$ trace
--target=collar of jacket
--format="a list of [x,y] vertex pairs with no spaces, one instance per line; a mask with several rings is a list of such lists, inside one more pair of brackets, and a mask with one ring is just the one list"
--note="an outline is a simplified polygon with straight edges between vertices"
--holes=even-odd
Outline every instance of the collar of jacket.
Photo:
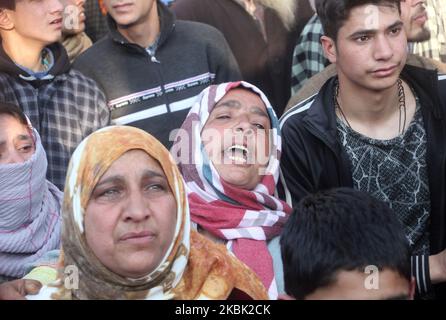
[[[158,42],[158,48],[160,48],[173,31],[175,27],[175,21],[176,19],[174,15],[162,2],[158,0],[157,3],[158,12],[160,24],[160,36]],[[118,30],[117,25],[113,19],[108,13],[107,17],[107,21],[109,29],[109,34],[112,40],[117,43],[126,46],[135,50],[142,53],[147,54],[146,49],[134,43],[129,42]]]
[[[337,128],[335,108],[333,98],[335,81],[337,77],[336,76],[329,79],[323,86],[315,98],[303,119],[304,123],[313,131],[329,145],[333,147],[337,145]],[[431,113],[435,119],[443,119],[445,115],[439,99],[438,90],[438,75],[436,70],[429,70],[409,65],[406,65],[402,71],[401,76],[415,91],[424,110]]]
[[[70,70],[71,66],[68,56],[65,49],[59,42],[52,44],[47,47],[53,53],[54,57],[54,64],[52,68],[48,71],[48,75],[53,76],[49,78],[52,78],[61,74],[66,73]],[[7,54],[4,50],[0,44],[0,71],[8,74],[14,77],[19,77],[29,82],[42,82],[42,80],[36,79],[25,71],[18,67]]]

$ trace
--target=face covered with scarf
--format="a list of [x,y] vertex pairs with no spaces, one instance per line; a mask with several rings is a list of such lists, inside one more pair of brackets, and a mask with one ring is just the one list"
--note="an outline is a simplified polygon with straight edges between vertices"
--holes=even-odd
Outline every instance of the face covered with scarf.
[[289,206],[274,196],[279,170],[279,161],[281,149],[281,141],[277,118],[267,98],[257,87],[245,82],[235,82],[212,86],[202,92],[193,106],[177,136],[171,152],[176,157],[187,186],[192,221],[215,237],[230,242],[229,246],[236,256],[248,265],[259,275],[273,299],[277,296],[271,255],[268,251],[266,242],[279,234],[291,211]]
[[[59,282],[50,287],[51,298],[104,299],[160,299],[213,297],[205,284],[209,274],[215,273],[215,264],[207,264],[212,258],[197,259],[199,268],[195,259],[203,254],[193,248],[199,241],[208,254],[214,250],[190,233],[189,211],[181,175],[167,150],[154,138],[142,130],[131,127],[114,126],[102,129],[90,135],[78,146],[70,162],[65,189],[62,236],[63,250],[61,261],[62,267],[76,266],[79,280],[78,289],[69,289],[62,283],[63,271],[59,277]],[[218,291],[218,298],[228,297],[227,289],[233,287],[223,285],[224,291]]]
[[49,251],[60,248],[60,217],[62,194],[53,184],[46,180],[47,164],[46,154],[43,148],[39,134],[34,130],[18,107],[1,103],[0,108],[0,262],[0,278],[5,277],[5,279],[22,277],[25,273],[27,265],[32,264],[43,257]]

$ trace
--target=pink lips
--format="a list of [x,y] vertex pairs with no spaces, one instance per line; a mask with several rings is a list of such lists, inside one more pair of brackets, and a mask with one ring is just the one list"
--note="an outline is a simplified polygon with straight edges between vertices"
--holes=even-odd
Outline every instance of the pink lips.
[[125,11],[131,6],[133,5],[130,3],[123,3],[121,4],[117,4],[112,6],[113,9],[117,11]]
[[395,65],[387,68],[383,68],[375,70],[373,72],[374,75],[380,77],[385,77],[391,75],[396,70],[397,66]]
[[149,231],[144,231],[140,232],[132,232],[124,234],[119,240],[125,242],[133,243],[138,244],[143,244],[149,242],[155,238],[155,234]]
[[426,12],[423,13],[414,17],[413,20],[419,22],[420,24],[424,24],[427,20],[428,19],[427,14]]
[[50,24],[55,26],[58,27],[62,27],[62,20],[63,22],[62,18],[57,18],[59,19],[56,19],[50,22]]

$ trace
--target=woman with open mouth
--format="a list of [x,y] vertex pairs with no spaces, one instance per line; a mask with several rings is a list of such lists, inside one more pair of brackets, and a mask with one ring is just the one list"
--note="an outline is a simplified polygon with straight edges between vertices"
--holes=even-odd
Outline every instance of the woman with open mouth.
[[278,236],[292,209],[288,205],[274,196],[279,173],[279,162],[281,150],[281,141],[277,118],[266,96],[256,87],[246,82],[235,82],[211,86],[202,92],[190,111],[182,127],[178,132],[171,152],[176,159],[186,182],[192,220],[199,231],[217,242],[223,242],[237,257],[248,265],[261,279],[266,288],[271,299],[277,299],[278,289],[282,291],[282,279]]

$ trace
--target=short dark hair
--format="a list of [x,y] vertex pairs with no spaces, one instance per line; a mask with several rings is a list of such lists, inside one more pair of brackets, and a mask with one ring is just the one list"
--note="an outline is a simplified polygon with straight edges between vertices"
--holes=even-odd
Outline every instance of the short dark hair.
[[0,116],[5,115],[9,115],[15,118],[22,124],[26,126],[28,126],[28,120],[22,110],[17,106],[13,104],[8,103],[0,102]]
[[15,10],[16,1],[14,0],[0,0],[0,9],[6,9]]
[[386,268],[397,272],[409,281],[411,280],[409,244],[402,225],[396,215],[387,204],[376,199],[365,193],[350,188],[339,188],[307,196],[298,203],[283,230],[280,241],[286,293],[297,299],[303,299],[317,289],[329,285],[334,282],[339,271],[351,271],[355,270],[363,272],[367,266],[374,265],[380,270]]
[[317,13],[322,25],[325,35],[336,41],[339,29],[343,26],[344,22],[349,18],[351,10],[357,7],[369,4],[372,5],[384,5],[397,7],[399,12],[401,13],[400,0],[316,0],[316,7]]

